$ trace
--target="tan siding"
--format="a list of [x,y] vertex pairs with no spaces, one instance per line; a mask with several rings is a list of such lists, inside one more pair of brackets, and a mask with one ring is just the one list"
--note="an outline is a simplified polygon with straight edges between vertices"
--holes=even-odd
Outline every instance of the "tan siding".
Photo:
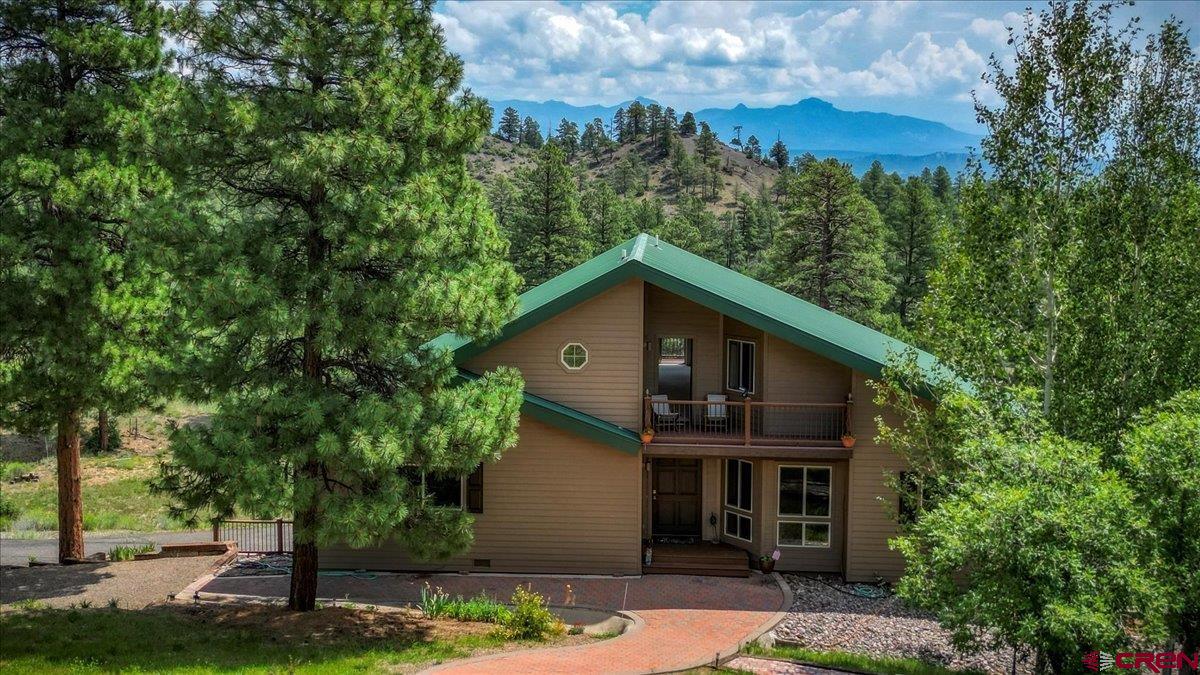
[[[465,365],[469,371],[482,372],[503,365],[518,367],[525,379],[527,391],[631,429],[640,428],[641,404],[642,295],[643,283],[636,279],[624,283],[470,359]],[[562,346],[569,342],[581,342],[588,350],[589,361],[585,369],[575,372],[567,371],[560,365],[559,354]]]
[[878,577],[896,579],[903,571],[902,556],[888,548],[888,539],[896,535],[897,527],[894,517],[897,506],[897,495],[886,483],[888,473],[896,473],[904,468],[904,462],[885,445],[876,444],[874,438],[877,432],[875,417],[884,413],[872,400],[873,390],[866,385],[866,377],[861,373],[855,372],[853,378],[854,405],[852,427],[856,442],[853,457],[850,461],[846,579],[857,581],[869,581]]
[[651,346],[651,351],[645,360],[645,387],[657,393],[657,371],[658,339],[662,337],[684,337],[693,339],[693,396],[699,400],[706,394],[720,392],[723,373],[721,366],[723,355],[720,337],[720,314],[691,301],[650,284],[646,284],[645,323],[645,338]]
[[[704,539],[711,541],[720,541],[721,513],[722,459],[714,457],[707,457],[702,460],[702,479],[703,483],[702,496],[702,516]],[[718,520],[716,525],[710,524],[710,515],[716,515]]]
[[[446,562],[421,564],[410,561],[398,544],[359,550],[340,545],[321,550],[321,567],[339,569],[477,571],[555,573],[635,574],[640,572],[640,458],[523,416],[520,428],[520,445],[507,451],[499,462],[484,466],[484,513],[475,515],[475,544],[467,554]],[[474,559],[489,559],[492,565],[487,568],[473,566]]]
[[847,367],[773,336],[769,339],[769,351],[768,358],[769,376],[766,383],[766,400],[786,402],[843,403],[850,388],[852,371]]

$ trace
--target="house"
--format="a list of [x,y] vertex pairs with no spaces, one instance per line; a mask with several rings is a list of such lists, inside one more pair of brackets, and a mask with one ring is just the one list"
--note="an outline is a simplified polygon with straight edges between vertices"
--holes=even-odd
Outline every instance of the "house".
[[[527,381],[517,446],[472,475],[429,486],[437,500],[475,512],[475,545],[467,554],[443,562],[415,563],[397,546],[322,549],[322,567],[355,569],[594,574],[688,571],[741,572],[778,547],[780,570],[842,573],[849,581],[894,578],[902,572],[902,560],[886,543],[896,531],[897,497],[886,478],[904,465],[887,447],[875,443],[877,408],[867,379],[878,376],[890,356],[910,346],[650,236],[644,233],[521,295],[519,311],[496,338],[482,344],[447,334],[436,342],[453,352],[465,378],[501,365],[517,366]],[[933,356],[917,351],[922,368],[936,367]],[[652,547],[652,564],[643,566],[646,543]],[[656,433],[645,443],[639,432],[648,427]],[[845,433],[857,440],[844,448]]]

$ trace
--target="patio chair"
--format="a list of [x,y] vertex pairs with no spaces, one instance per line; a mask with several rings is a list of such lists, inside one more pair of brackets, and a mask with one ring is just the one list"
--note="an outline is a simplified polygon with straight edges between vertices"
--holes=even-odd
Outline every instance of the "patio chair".
[[706,394],[706,400],[708,403],[704,408],[704,427],[706,431],[713,430],[727,431],[729,427],[729,414],[728,407],[725,403],[727,399],[725,394]]
[[668,396],[664,394],[656,394],[651,396],[651,405],[655,430],[660,431],[666,429],[678,429],[683,423],[680,414],[677,410],[673,410],[668,402]]

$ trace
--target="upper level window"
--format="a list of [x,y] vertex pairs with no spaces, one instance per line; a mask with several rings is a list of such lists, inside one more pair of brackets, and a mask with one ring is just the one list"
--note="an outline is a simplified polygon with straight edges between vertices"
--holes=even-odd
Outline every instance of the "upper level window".
[[562,366],[568,370],[575,371],[583,369],[588,364],[588,350],[583,344],[576,342],[571,342],[563,346],[560,352],[560,362]]
[[755,390],[755,351],[756,347],[755,342],[735,339],[728,339],[727,344],[727,389],[735,391],[743,391],[751,395]]

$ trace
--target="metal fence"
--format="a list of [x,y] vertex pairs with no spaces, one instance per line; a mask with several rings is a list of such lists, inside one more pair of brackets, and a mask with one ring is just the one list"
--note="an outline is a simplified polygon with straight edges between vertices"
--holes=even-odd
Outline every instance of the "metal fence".
[[222,520],[213,522],[213,541],[236,541],[239,551],[250,553],[292,553],[292,533],[293,523],[289,520],[277,519],[275,520]]

